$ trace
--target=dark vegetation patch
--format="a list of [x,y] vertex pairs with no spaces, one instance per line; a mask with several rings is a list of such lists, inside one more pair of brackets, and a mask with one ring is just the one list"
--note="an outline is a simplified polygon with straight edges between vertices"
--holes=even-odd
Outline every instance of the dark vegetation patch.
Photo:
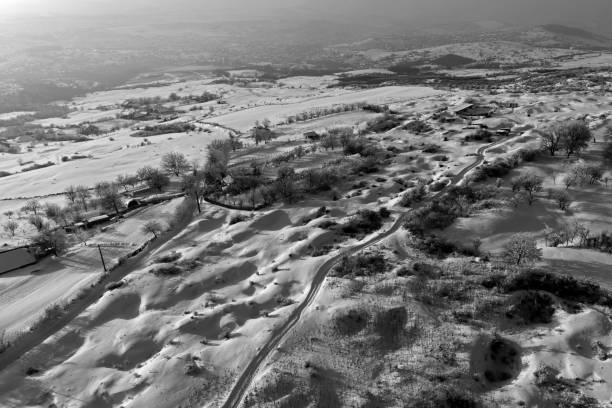
[[465,136],[464,140],[467,142],[475,141],[478,142],[484,142],[491,143],[493,140],[493,133],[486,129],[478,129],[477,131],[469,135]]
[[403,126],[403,129],[413,133],[418,134],[427,133],[433,130],[433,128],[426,122],[419,120],[413,120]]
[[161,265],[152,269],[151,272],[156,275],[163,276],[175,276],[180,274],[184,271],[183,270],[182,268],[176,265]]
[[249,219],[250,218],[246,215],[242,214],[236,214],[238,215],[234,215],[230,218],[229,225],[233,225],[244,221]]
[[123,281],[119,281],[115,282],[111,282],[106,285],[105,288],[108,291],[112,291],[120,288],[124,286],[125,282]]
[[485,406],[479,397],[474,394],[468,392],[464,386],[458,385],[433,385],[422,391],[404,406],[406,408],[484,408]]
[[147,126],[146,125],[144,129],[131,134],[132,137],[147,137],[166,134],[179,133],[185,133],[196,129],[195,125],[188,123],[173,123],[171,124],[162,124]]
[[171,263],[176,261],[180,259],[182,255],[181,254],[181,253],[176,252],[172,252],[155,258],[154,263]]
[[348,336],[356,334],[367,327],[370,317],[370,316],[367,310],[363,308],[351,308],[351,309],[340,311],[333,316],[332,323],[336,331],[343,335]]
[[384,256],[380,253],[376,253],[372,254],[359,254],[355,256],[344,256],[336,267],[332,270],[332,276],[340,277],[353,276],[372,276],[380,273],[384,273],[388,268],[388,264]]
[[472,180],[476,182],[484,181],[490,178],[502,178],[509,174],[512,170],[516,168],[523,162],[531,162],[536,160],[540,156],[540,151],[536,149],[523,149],[505,158],[498,158],[492,162],[479,166],[475,172],[473,173]]
[[431,143],[429,143],[424,146],[422,150],[424,153],[435,154],[441,152],[442,149],[441,148],[439,145]]
[[383,343],[390,346],[398,343],[402,336],[406,325],[408,321],[408,314],[404,306],[400,306],[378,312],[375,317],[373,324],[375,332],[379,335]]
[[484,280],[482,285],[488,288],[498,287],[503,293],[509,293],[526,290],[542,291],[550,293],[560,298],[573,302],[577,302],[589,304],[596,304],[606,306],[612,306],[612,296],[609,291],[605,290],[595,283],[577,279],[571,276],[558,274],[539,270],[525,270],[509,276],[494,275]]
[[48,161],[47,163],[35,164],[32,165],[27,167],[22,168],[21,172],[26,172],[35,170],[48,167],[55,165],[55,163]]
[[496,335],[489,343],[485,351],[484,362],[485,360],[484,377],[489,383],[505,382],[515,377],[520,372],[521,366],[521,357],[519,348],[509,341]]
[[506,317],[525,324],[547,324],[551,322],[555,311],[555,304],[554,300],[548,293],[531,290],[517,293],[510,301],[510,305],[506,312]]
[[383,226],[383,218],[379,212],[368,210],[361,210],[356,214],[346,223],[340,226],[340,231],[345,234],[351,236],[366,235],[378,230]]
[[388,113],[386,113],[379,117],[374,119],[368,122],[366,127],[366,131],[372,133],[383,133],[393,129],[401,125],[402,120],[396,116]]

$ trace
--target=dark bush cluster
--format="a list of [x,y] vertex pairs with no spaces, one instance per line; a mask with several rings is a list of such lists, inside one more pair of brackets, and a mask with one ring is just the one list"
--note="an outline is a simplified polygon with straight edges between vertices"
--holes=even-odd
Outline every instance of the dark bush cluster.
[[344,256],[338,265],[334,269],[332,273],[333,275],[338,277],[353,276],[372,276],[386,271],[388,267],[388,263],[382,254],[378,253],[373,254],[360,254],[356,256]]
[[363,308],[354,308],[337,313],[333,318],[333,323],[334,327],[340,334],[347,335],[352,335],[357,333],[365,328],[369,322],[370,316],[367,310]]
[[526,270],[507,277],[497,275],[489,277],[483,281],[483,286],[490,288],[497,287],[503,292],[508,293],[526,290],[542,291],[550,293],[558,297],[569,301],[608,306],[612,306],[612,294],[595,283],[577,279],[571,276],[558,274],[539,270]]
[[426,133],[432,131],[433,129],[430,125],[423,121],[419,120],[415,120],[408,123],[403,127],[404,129],[416,134]]
[[182,255],[178,252],[172,252],[158,257],[153,261],[156,263],[171,263],[176,261],[180,259]]
[[147,126],[142,130],[136,132],[131,135],[133,137],[147,137],[166,134],[179,133],[183,133],[196,130],[195,125],[188,123],[174,123],[170,124],[162,124]]
[[48,167],[55,165],[56,164],[51,161],[45,162],[47,163],[34,164],[30,166],[22,168],[21,172],[26,172],[35,170]]
[[475,132],[469,135],[465,136],[465,141],[481,141],[492,142],[493,133],[486,129],[479,129]]
[[474,173],[472,179],[477,182],[484,181],[489,178],[500,178],[504,177],[523,162],[531,162],[536,160],[541,154],[540,150],[534,149],[522,149],[506,158],[498,158],[493,162],[481,165]]
[[424,183],[419,183],[417,186],[411,189],[404,193],[400,201],[400,205],[405,207],[409,207],[415,204],[421,202],[425,198],[427,191]]
[[465,388],[459,385],[437,385],[421,391],[404,406],[406,408],[484,408],[485,406],[479,398],[473,394],[468,393]]
[[401,125],[402,120],[393,115],[386,113],[384,115],[378,118],[372,120],[367,123],[366,131],[370,133],[383,133],[393,129]]
[[511,301],[511,304],[506,312],[506,316],[511,319],[520,320],[524,324],[541,323],[546,324],[551,322],[555,311],[554,300],[548,293],[529,290],[527,291],[518,293]]
[[341,231],[345,234],[353,236],[363,234],[368,234],[380,229],[383,223],[383,218],[379,212],[368,210],[361,210],[356,214],[345,224],[341,226]]
[[412,212],[403,227],[414,234],[422,236],[426,231],[434,229],[444,229],[453,224],[456,219],[461,215],[459,208],[451,203],[441,200],[433,200],[425,206],[417,209]]
[[156,275],[169,276],[173,276],[181,274],[184,270],[182,268],[176,265],[168,264],[170,265],[161,265],[151,270],[152,273]]
[[425,252],[430,255],[440,257],[444,257],[449,255],[457,250],[457,246],[453,243],[442,237],[435,235],[431,235],[418,241],[416,247],[420,250]]

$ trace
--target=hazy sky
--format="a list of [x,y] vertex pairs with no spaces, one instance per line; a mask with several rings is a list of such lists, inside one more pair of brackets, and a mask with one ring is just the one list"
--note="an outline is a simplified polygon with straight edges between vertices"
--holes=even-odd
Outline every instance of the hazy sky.
[[391,18],[397,21],[447,21],[493,19],[516,24],[572,23],[578,26],[594,28],[599,26],[603,28],[612,12],[612,0],[607,0],[0,0],[0,16],[11,16],[17,14],[113,14],[155,14],[170,15],[174,14],[200,18],[277,14],[286,18],[298,15],[344,18],[348,21],[359,19],[378,18]]

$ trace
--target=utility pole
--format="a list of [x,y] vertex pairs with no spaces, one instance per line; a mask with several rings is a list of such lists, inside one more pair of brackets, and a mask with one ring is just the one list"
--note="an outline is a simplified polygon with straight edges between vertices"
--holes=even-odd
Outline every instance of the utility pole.
[[101,247],[98,243],[98,248],[100,256],[104,270],[104,272],[107,272],[107,270],[104,259],[103,254],[101,248]]

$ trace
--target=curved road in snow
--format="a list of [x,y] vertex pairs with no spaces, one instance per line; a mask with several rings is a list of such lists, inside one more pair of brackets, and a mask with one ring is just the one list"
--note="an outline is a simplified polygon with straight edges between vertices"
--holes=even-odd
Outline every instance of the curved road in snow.
[[[340,252],[320,266],[314,278],[309,291],[305,299],[291,314],[285,323],[275,330],[272,336],[268,341],[257,353],[242,373],[229,394],[222,408],[239,408],[257,372],[267,358],[289,332],[300,320],[304,311],[314,302],[325,279],[334,266],[346,255],[353,255],[380,242],[399,230],[411,211],[406,211],[400,215],[391,227],[382,233],[366,242]],[[506,141],[505,138],[494,143],[481,147],[476,154],[476,160],[455,176],[454,176],[450,185],[456,185],[461,182],[467,173],[484,162],[486,151]],[[443,190],[435,194],[432,198],[436,198],[442,195]]]

